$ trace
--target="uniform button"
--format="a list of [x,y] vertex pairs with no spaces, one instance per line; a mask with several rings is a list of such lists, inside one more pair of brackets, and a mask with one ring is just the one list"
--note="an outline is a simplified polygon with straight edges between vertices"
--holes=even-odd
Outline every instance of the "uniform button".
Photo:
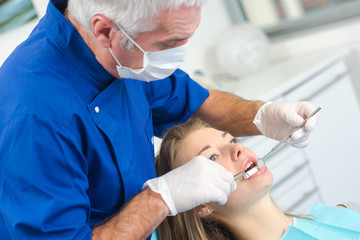
[[97,106],[94,108],[95,112],[95,113],[99,113],[100,110],[98,106]]

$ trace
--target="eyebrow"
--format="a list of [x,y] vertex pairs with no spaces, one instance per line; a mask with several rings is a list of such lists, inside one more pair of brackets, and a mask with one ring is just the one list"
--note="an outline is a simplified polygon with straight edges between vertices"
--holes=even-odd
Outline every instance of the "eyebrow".
[[[210,145],[207,145],[201,149],[198,153],[197,155],[200,155],[202,152],[211,147]],[[225,135],[230,135],[229,132],[226,131],[222,133],[222,137],[224,138],[227,136]]]
[[222,134],[223,138],[227,137],[226,136],[226,135],[230,135],[230,133],[226,131],[225,130]]

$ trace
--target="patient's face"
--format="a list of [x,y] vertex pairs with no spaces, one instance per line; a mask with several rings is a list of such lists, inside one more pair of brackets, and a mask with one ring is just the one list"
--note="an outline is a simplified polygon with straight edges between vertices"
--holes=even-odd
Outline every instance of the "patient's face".
[[[180,158],[183,165],[197,155],[202,155],[210,159],[208,161],[215,161],[221,165],[230,172],[234,174],[245,170],[249,163],[252,162],[256,164],[257,160],[257,156],[252,151],[236,141],[236,139],[230,134],[211,128],[202,128],[188,135],[184,140],[180,150],[181,154]],[[252,204],[265,196],[269,196],[270,188],[273,181],[273,176],[267,169],[266,165],[246,180],[242,178],[237,181],[237,188],[229,197],[227,203],[223,206],[217,206],[213,204],[214,210],[228,211],[231,212],[235,208],[239,210],[246,209]]]

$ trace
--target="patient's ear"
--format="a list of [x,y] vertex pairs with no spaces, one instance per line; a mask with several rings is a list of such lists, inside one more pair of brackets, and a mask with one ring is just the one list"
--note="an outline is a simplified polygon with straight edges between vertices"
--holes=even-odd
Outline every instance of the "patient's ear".
[[213,210],[207,205],[201,205],[197,207],[197,212],[200,217],[206,217],[210,215],[211,213],[212,215]]

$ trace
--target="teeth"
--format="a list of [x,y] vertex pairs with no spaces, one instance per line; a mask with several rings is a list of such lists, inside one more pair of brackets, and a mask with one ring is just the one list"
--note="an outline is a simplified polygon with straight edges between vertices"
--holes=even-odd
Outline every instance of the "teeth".
[[246,172],[246,173],[248,176],[249,178],[251,176],[259,170],[259,168],[257,167],[253,167],[253,168]]
[[251,162],[246,166],[245,171],[249,170],[255,166],[256,165],[252,162]]
[[260,159],[258,162],[258,164],[256,164],[253,162],[248,163],[245,169],[245,173],[244,178],[247,179],[253,175],[255,173],[261,168],[265,165],[264,164],[263,160]]

